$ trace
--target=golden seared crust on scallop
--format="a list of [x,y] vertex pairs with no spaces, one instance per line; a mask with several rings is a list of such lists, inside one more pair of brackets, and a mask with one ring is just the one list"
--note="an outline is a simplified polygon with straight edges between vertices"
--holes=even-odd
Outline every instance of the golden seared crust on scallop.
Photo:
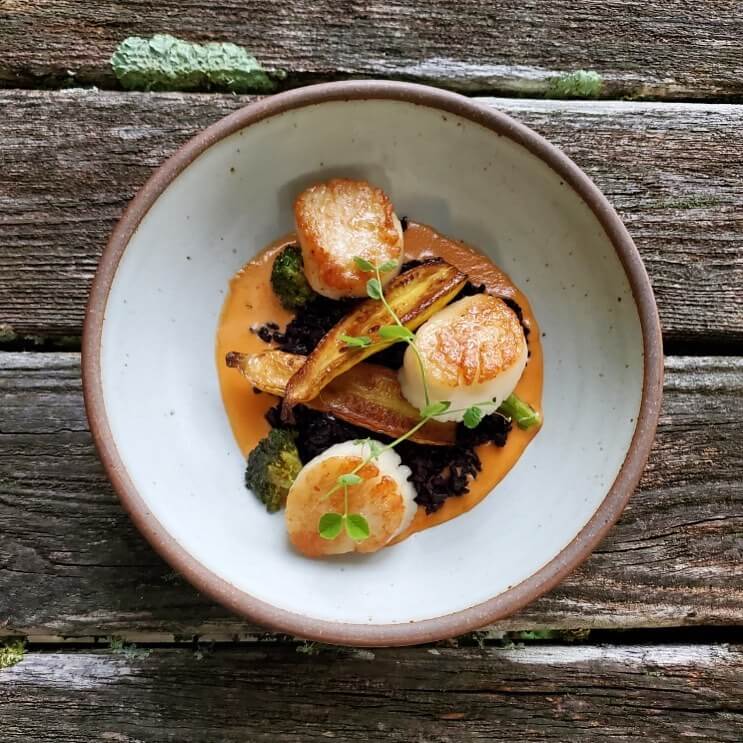
[[[354,256],[360,256],[377,265],[395,259],[400,265],[403,255],[403,235],[401,225],[386,194],[380,189],[364,181],[337,178],[311,186],[299,195],[294,204],[294,211],[297,234],[302,251],[305,274],[314,291],[332,298],[365,296],[368,276],[354,264]],[[399,264],[397,269],[387,272],[383,276],[383,283],[387,283],[399,273]]]
[[404,397],[420,410],[429,402],[449,402],[448,409],[436,418],[441,421],[462,421],[468,407],[485,405],[489,413],[491,405],[497,408],[516,387],[527,363],[528,351],[525,335],[516,315],[501,299],[484,294],[459,299],[435,315],[420,327],[416,334],[416,345],[426,371],[426,385],[423,379],[418,360],[411,347],[406,350],[399,374],[400,387]]
[[444,317],[445,310],[422,327],[418,332],[416,338],[417,345],[426,362],[428,375],[440,385],[455,387],[486,383],[514,365],[526,351],[526,341],[522,327],[516,315],[501,299],[485,294],[479,294],[459,300],[456,304],[456,312],[451,312]]
[[396,480],[381,472],[378,466],[372,462],[363,467],[358,473],[363,479],[362,483],[348,487],[348,501],[349,513],[361,513],[366,519],[370,528],[370,536],[363,541],[355,542],[343,531],[333,540],[324,539],[318,532],[318,523],[323,514],[329,512],[344,513],[344,494],[342,488],[328,497],[322,497],[334,487],[339,476],[353,471],[362,461],[361,457],[349,456],[333,456],[323,459],[321,455],[301,470],[288,495],[285,516],[288,535],[294,547],[303,554],[310,557],[320,557],[351,552],[369,553],[379,550],[400,531],[400,527],[408,522],[406,501]]

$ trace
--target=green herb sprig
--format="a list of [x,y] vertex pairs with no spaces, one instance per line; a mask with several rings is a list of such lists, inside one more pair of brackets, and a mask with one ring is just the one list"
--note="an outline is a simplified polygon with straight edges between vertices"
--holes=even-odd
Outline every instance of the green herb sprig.
[[[325,500],[342,489],[344,493],[344,513],[327,512],[322,515],[318,523],[318,531],[321,537],[330,540],[337,538],[344,529],[347,535],[355,541],[362,541],[370,536],[370,527],[363,514],[349,513],[349,488],[359,485],[365,481],[358,473],[373,460],[377,459],[385,452],[391,450],[414,434],[429,421],[450,409],[450,401],[431,402],[424,361],[415,343],[415,334],[404,325],[385,297],[382,279],[382,275],[397,268],[398,264],[396,260],[389,260],[379,265],[373,264],[362,257],[358,256],[353,259],[357,267],[365,272],[375,274],[367,280],[366,289],[368,297],[374,300],[381,301],[394,323],[379,328],[378,334],[384,341],[405,342],[413,349],[419,365],[424,392],[425,406],[420,412],[420,420],[404,434],[392,442],[384,446],[371,439],[362,440],[369,448],[369,454],[350,472],[339,476],[334,486],[322,496]],[[344,335],[340,338],[348,347],[359,348],[373,345],[372,339],[367,336],[352,336]]]
[[[425,403],[420,412],[420,420],[404,434],[385,446],[369,438],[358,440],[354,443],[368,445],[369,453],[353,470],[337,477],[335,485],[321,497],[324,501],[342,489],[344,494],[344,512],[325,512],[318,521],[318,534],[326,540],[335,540],[344,529],[347,535],[354,541],[362,541],[370,536],[370,527],[364,516],[358,513],[349,513],[349,488],[362,484],[364,480],[359,473],[365,466],[412,436],[429,421],[446,413],[463,413],[463,423],[467,428],[474,429],[479,425],[486,414],[483,409],[497,406],[496,400],[489,400],[461,409],[452,410],[450,401],[431,401],[425,364],[416,343],[415,334],[405,326],[385,297],[382,279],[382,275],[398,267],[397,261],[390,260],[378,265],[358,256],[353,259],[357,267],[365,272],[375,274],[367,280],[366,289],[369,298],[382,302],[394,323],[379,327],[378,334],[385,341],[402,341],[408,344],[416,357],[420,371]],[[539,421],[539,414],[512,394],[497,411],[506,417],[516,419],[519,426],[526,429]],[[365,348],[375,345],[371,337],[342,335],[341,339],[349,348]]]

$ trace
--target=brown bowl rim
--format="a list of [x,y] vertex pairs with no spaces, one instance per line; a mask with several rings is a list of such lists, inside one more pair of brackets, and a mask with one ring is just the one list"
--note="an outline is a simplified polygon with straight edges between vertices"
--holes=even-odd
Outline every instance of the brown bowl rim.
[[[663,361],[661,328],[652,288],[636,246],[614,209],[590,178],[555,146],[510,116],[461,95],[417,84],[373,80],[318,84],[260,99],[228,115],[195,135],[154,172],[126,209],[103,252],[91,290],[84,323],[82,350],[82,376],[86,410],[92,435],[108,477],[134,523],[158,553],[198,589],[232,611],[273,630],[327,643],[373,646],[407,645],[436,641],[471,631],[513,614],[558,584],[565,576],[586,559],[621,514],[642,473],[653,442],[662,397]],[[440,617],[397,624],[356,624],[310,618],[273,606],[242,591],[208,570],[184,549],[159,523],[135,488],[118,453],[105,411],[100,368],[100,348],[106,302],[119,262],[135,230],[156,199],[185,168],[214,143],[243,128],[293,109],[330,101],[382,99],[412,103],[460,116],[483,126],[522,145],[560,175],[592,209],[613,244],[630,283],[641,324],[644,349],[643,396],[634,435],[620,471],[600,506],[579,533],[556,557],[525,580],[483,603]]]

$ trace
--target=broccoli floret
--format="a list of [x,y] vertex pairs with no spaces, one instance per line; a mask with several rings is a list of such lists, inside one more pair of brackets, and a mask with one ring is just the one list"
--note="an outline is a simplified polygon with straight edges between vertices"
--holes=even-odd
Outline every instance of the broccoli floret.
[[278,511],[285,503],[288,492],[302,467],[293,432],[288,429],[273,429],[266,437],[261,440],[248,456],[245,480],[247,487],[253,491],[270,512]]
[[288,245],[275,257],[271,275],[271,281],[272,287],[285,309],[298,309],[302,307],[316,295],[309,285],[303,270],[303,261],[300,248],[296,245]]

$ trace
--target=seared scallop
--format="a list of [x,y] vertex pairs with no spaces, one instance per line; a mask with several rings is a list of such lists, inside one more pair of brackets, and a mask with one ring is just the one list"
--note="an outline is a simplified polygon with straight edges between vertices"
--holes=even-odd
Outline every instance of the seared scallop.
[[345,179],[333,179],[312,186],[300,194],[294,205],[296,229],[302,252],[305,274],[310,285],[316,292],[332,299],[366,296],[366,282],[371,277],[356,265],[354,258],[358,256],[377,266],[389,261],[397,261],[397,267],[382,274],[383,285],[392,280],[399,272],[403,256],[403,231],[388,196],[380,189],[364,181]]
[[367,553],[379,550],[408,527],[416,513],[415,490],[407,478],[411,473],[410,469],[402,464],[399,455],[390,450],[363,466],[357,473],[362,479],[359,484],[348,486],[348,513],[364,515],[369,527],[369,537],[356,542],[342,529],[339,535],[330,541],[319,534],[319,522],[323,514],[330,512],[344,514],[345,496],[342,488],[326,497],[327,493],[336,485],[339,476],[353,472],[369,455],[369,444],[349,441],[331,447],[305,465],[291,487],[287,499],[285,517],[290,541],[298,551],[309,557],[320,557],[357,551]]
[[[528,350],[523,329],[515,313],[501,299],[485,294],[479,294],[456,301],[424,323],[416,332],[416,344],[424,366],[431,402],[451,401],[451,411],[437,417],[443,421],[462,420],[466,407],[490,401],[494,404],[484,408],[484,413],[492,412],[515,388],[526,366]],[[426,402],[419,361],[411,347],[406,350],[400,376],[401,389],[407,400],[421,410]]]

